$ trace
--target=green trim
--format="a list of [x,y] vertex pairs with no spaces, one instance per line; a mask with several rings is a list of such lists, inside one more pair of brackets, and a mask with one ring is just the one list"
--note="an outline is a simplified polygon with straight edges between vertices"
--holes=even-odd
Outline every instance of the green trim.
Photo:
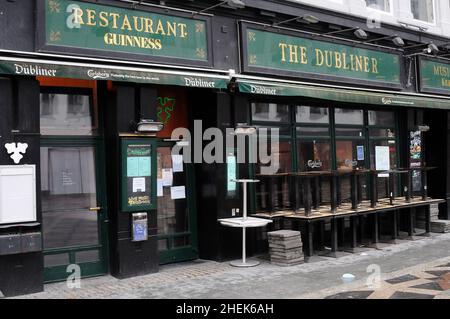
[[[109,258],[109,254],[108,227],[107,222],[108,210],[106,198],[106,178],[104,165],[100,165],[105,162],[105,157],[103,140],[99,137],[61,136],[43,136],[41,139],[41,147],[77,147],[90,146],[95,148],[96,159],[97,203],[102,208],[98,215],[98,236],[99,244],[94,245],[76,246],[65,247],[49,249],[44,249],[44,255],[69,254],[69,263],[80,265],[82,278],[104,275],[108,272]],[[63,281],[70,275],[66,270],[68,265],[59,265],[61,266],[44,267],[44,283]],[[75,256],[76,252],[95,250],[99,251],[99,261],[95,262],[81,263],[76,263]]]
[[237,80],[239,91],[243,93],[253,93],[272,96],[296,96],[314,98],[349,103],[355,103],[365,105],[382,105],[389,106],[412,107],[446,109],[450,110],[450,99],[444,99],[403,95],[365,91],[324,87],[295,84],[287,84],[268,82],[262,82]]
[[[121,140],[121,208],[122,212],[148,211],[157,209],[157,200],[156,198],[157,182],[156,173],[157,175],[156,146],[156,142],[154,139],[146,138],[125,138]],[[150,181],[150,194],[147,190],[144,195],[149,195],[150,203],[131,205],[129,203],[128,185],[127,166],[128,161],[127,150],[130,145],[148,146],[150,147],[151,167],[151,171],[150,176],[146,176]]]

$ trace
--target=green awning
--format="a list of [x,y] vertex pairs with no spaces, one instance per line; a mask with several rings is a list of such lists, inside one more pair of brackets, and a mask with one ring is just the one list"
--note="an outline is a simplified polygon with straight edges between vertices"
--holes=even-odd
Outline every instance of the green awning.
[[416,96],[403,94],[385,93],[373,91],[355,90],[330,87],[317,86],[297,84],[290,84],[262,81],[242,80],[238,79],[237,82],[239,91],[243,93],[247,93],[276,96],[293,96],[315,98],[327,100],[351,103],[379,105],[394,106],[417,107],[423,108],[450,109],[450,99],[436,97],[420,96]]
[[56,61],[0,57],[0,74],[32,76],[43,76],[55,78],[67,78],[91,80],[106,80],[155,84],[183,86],[201,88],[224,89],[228,88],[229,77],[224,75],[218,75],[198,72],[165,70],[161,69],[141,68],[123,66],[77,63]]

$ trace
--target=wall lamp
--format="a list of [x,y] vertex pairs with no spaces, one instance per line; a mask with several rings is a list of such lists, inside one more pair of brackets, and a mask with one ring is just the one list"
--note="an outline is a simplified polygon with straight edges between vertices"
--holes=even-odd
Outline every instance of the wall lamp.
[[354,35],[359,39],[361,39],[365,40],[368,38],[368,34],[362,29],[358,27],[356,28],[351,28],[338,30],[326,33],[321,34],[321,36],[328,36],[336,34],[346,32],[353,31]]
[[393,44],[399,47],[403,47],[405,45],[404,40],[400,37],[396,35],[391,35],[393,36],[387,36],[379,38],[369,40],[365,41],[365,43],[369,43],[378,41],[383,40],[392,39]]
[[404,56],[407,57],[414,56],[420,54],[430,54],[437,55],[440,51],[437,45],[433,43],[428,43],[430,44],[420,44],[407,47],[405,47],[405,49],[418,48],[424,46],[426,46],[427,47],[418,52]]
[[299,22],[304,22],[310,24],[315,24],[319,22],[320,20],[316,17],[312,15],[308,14],[306,14],[304,15],[295,17],[295,18],[288,19],[280,22],[274,23],[271,25],[275,27],[279,25],[294,21]]
[[164,129],[164,124],[161,122],[156,122],[152,120],[146,119],[141,119],[136,125],[136,130],[137,132],[146,133],[155,133],[159,132]]
[[237,123],[235,130],[235,134],[238,135],[251,135],[256,134],[257,130],[257,128],[253,126],[250,126],[244,123]]
[[240,9],[245,8],[245,3],[241,0],[226,0],[224,1],[220,1],[218,4],[208,7],[197,12],[192,13],[192,15],[194,15],[206,12],[207,11],[225,4],[232,8],[236,9]]

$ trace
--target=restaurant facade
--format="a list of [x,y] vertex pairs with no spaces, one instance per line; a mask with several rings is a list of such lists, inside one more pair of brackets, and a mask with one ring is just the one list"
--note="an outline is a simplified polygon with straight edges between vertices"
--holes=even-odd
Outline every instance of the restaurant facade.
[[[439,205],[439,219],[450,220],[450,61],[426,50],[434,43],[439,50],[449,39],[387,25],[376,29],[369,28],[365,19],[334,14],[317,8],[281,1],[227,1],[113,1],[29,0],[1,2],[3,22],[0,34],[0,290],[5,297],[42,291],[45,283],[110,274],[120,279],[157,272],[162,264],[201,259],[223,261],[240,257],[241,231],[221,226],[217,219],[242,216],[242,190],[235,178],[253,178],[260,181],[249,188],[249,214],[273,220],[272,226],[247,231],[247,251],[253,255],[267,252],[267,229],[289,228],[302,230],[307,257],[330,246],[332,255],[348,244],[353,251],[363,243],[374,246],[386,235],[393,243],[403,231],[412,238],[423,223],[426,236],[430,231],[430,205]],[[265,128],[279,131],[279,139],[270,146],[279,163],[276,173],[266,174],[261,170],[267,163],[239,163],[237,146],[222,150],[223,162],[184,162],[182,156],[171,153],[174,146],[206,147],[213,138],[202,135],[210,127],[223,131],[241,126],[254,127],[261,138]],[[177,128],[188,128],[194,138],[188,140],[174,133]],[[392,33],[406,43],[402,48],[392,43]],[[201,119],[200,140],[193,136]],[[365,30],[366,37],[363,41],[358,30]]]

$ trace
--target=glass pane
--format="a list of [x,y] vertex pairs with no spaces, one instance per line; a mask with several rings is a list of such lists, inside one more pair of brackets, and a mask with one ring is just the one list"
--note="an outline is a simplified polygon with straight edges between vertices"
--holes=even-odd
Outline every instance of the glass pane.
[[276,127],[262,126],[258,125],[254,127],[256,127],[258,131],[258,135],[261,139],[261,137],[270,139],[270,136],[271,132],[274,132],[274,129],[278,129],[278,132],[279,136],[290,137],[291,137],[291,128],[286,126]]
[[[382,146],[389,147],[389,165],[390,165],[389,169],[393,169],[397,168],[396,145],[395,141],[391,140],[387,141],[370,141],[370,157],[371,169],[376,169],[376,162],[375,160],[376,156],[375,151],[377,146]],[[380,176],[377,180],[377,184],[378,194],[379,198],[388,197],[388,188],[389,178]],[[394,192],[397,189],[398,179],[396,179],[396,184],[394,188]]]
[[336,136],[339,137],[362,137],[364,136],[363,129],[361,128],[344,128],[336,127]]
[[411,0],[411,10],[413,14],[414,19],[422,20],[423,21],[433,23],[434,21],[434,1],[432,0]]
[[[289,179],[285,176],[276,175],[270,178],[256,176],[262,182],[255,184],[256,191],[257,210],[267,210],[271,205],[273,209],[281,209],[289,206],[290,202],[289,197]],[[279,169],[273,174],[276,174],[292,172],[292,141],[281,141],[274,145],[270,145],[271,155],[279,156]],[[261,174],[261,168],[266,165],[259,163],[255,167],[256,174]]]
[[395,114],[394,112],[382,111],[368,111],[369,125],[383,126],[386,127],[395,127]]
[[62,147],[41,147],[41,190],[44,238],[44,249],[83,245],[94,245],[99,243],[98,238],[97,212],[88,211],[90,207],[97,207],[95,153],[95,149],[91,147],[68,148]]
[[58,254],[44,255],[44,267],[49,267],[62,266],[70,264],[69,254],[67,253],[63,253],[65,254]]
[[337,168],[342,170],[355,169],[360,168],[358,169],[364,168],[364,163],[365,149],[362,141],[336,141],[336,154]]
[[312,136],[310,137],[320,136],[327,137],[330,135],[328,127],[311,127],[307,126],[309,127],[297,127],[297,137],[305,137]]
[[298,163],[300,171],[314,171],[331,170],[331,162],[330,143],[327,139],[326,141],[298,141]]
[[390,6],[390,1],[388,0],[366,0],[366,3],[367,7],[383,11],[389,12],[391,11]]
[[168,244],[168,240],[166,239],[159,239],[158,242],[158,250],[160,251],[164,251],[169,249]]
[[252,121],[262,121],[283,122],[289,122],[289,106],[280,104],[270,103],[251,103],[252,115]]
[[336,108],[335,111],[335,123],[337,124],[358,125],[363,125],[364,123],[364,115],[363,110],[347,109]]
[[[158,234],[163,235],[171,234],[188,231],[189,229],[189,212],[186,198],[172,199],[171,188],[173,186],[185,186],[185,196],[186,194],[186,175],[185,170],[181,171],[175,167],[175,173],[172,158],[171,147],[158,147],[157,152],[157,167],[158,171],[157,176],[157,181],[161,186],[158,188],[163,191],[157,194],[158,198]],[[167,177],[172,176],[172,180]]]
[[73,94],[40,93],[40,118],[41,134],[46,135],[94,135],[96,132],[95,122],[91,104],[91,99],[89,95]]
[[389,128],[387,129],[369,129],[369,136],[372,137],[380,137],[395,138],[395,132],[393,129],[389,129]]
[[97,250],[91,250],[89,251],[81,251],[76,253],[76,263],[99,262],[97,261],[100,261],[99,251]]
[[296,106],[296,122],[301,123],[317,123],[328,124],[329,122],[329,113],[328,108],[319,107],[301,106]]
[[173,243],[174,248],[189,246],[190,245],[190,241],[189,236],[178,236],[174,238]]

